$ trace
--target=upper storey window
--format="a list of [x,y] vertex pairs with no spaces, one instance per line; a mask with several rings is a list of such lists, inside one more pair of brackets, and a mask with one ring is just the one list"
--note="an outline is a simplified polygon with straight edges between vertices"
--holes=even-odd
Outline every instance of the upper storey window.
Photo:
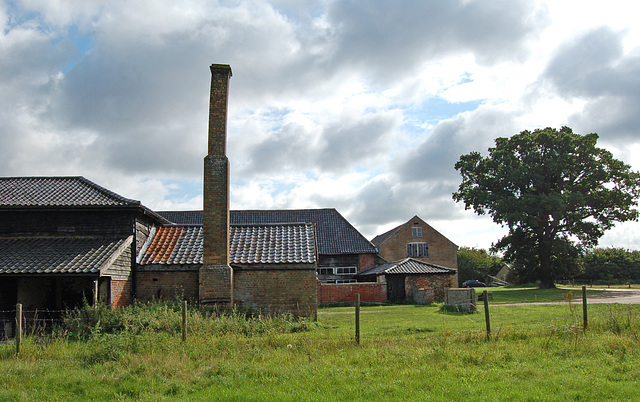
[[412,237],[416,238],[417,236],[418,238],[422,237],[422,228],[420,227],[412,227]]

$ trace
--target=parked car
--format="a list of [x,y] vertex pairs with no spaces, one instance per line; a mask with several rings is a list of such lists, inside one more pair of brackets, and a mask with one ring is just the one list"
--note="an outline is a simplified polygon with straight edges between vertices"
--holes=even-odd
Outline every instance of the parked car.
[[473,287],[486,287],[486,284],[483,282],[476,280],[466,280],[462,285],[462,287],[468,288]]

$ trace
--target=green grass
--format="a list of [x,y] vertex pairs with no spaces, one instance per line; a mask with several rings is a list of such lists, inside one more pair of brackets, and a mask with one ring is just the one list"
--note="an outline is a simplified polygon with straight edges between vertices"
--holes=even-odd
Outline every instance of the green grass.
[[[566,287],[550,289],[541,289],[534,285],[524,286],[510,287],[512,286],[500,287],[476,288],[476,293],[479,294],[485,290],[493,294],[493,298],[492,303],[524,303],[547,302],[554,302],[566,300],[570,292],[574,301],[580,301],[582,298],[582,292],[580,287]],[[601,293],[602,291],[587,288],[587,300],[590,295],[595,295]]]
[[[47,338],[28,338],[16,359],[13,344],[0,345],[0,400],[186,400],[426,400],[563,400],[570,399],[607,400],[631,400],[637,398],[637,384],[640,378],[640,306],[594,305],[589,307],[589,329],[583,334],[581,309],[571,305],[491,305],[492,338],[487,342],[483,308],[474,314],[445,313],[439,306],[397,306],[363,307],[361,311],[361,344],[354,343],[354,310],[346,307],[320,309],[317,324],[284,318],[248,317],[238,313],[209,317],[190,310],[190,332],[186,343],[180,342],[179,311],[167,305],[142,307],[114,313],[128,324],[112,333],[105,326],[80,336],[58,336]],[[118,322],[103,311],[103,319],[113,324]]]

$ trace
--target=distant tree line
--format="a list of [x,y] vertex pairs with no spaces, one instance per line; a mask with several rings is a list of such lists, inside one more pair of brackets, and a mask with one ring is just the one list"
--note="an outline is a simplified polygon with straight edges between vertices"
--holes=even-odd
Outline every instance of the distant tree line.
[[[611,284],[640,283],[640,251],[620,248],[595,248],[585,252],[581,255],[575,256],[567,256],[565,261],[558,261],[557,264],[563,266],[562,275],[558,280],[574,281],[578,283]],[[495,276],[506,263],[499,255],[484,249],[463,247],[458,250],[458,275],[460,283],[472,279],[486,281],[489,276]],[[507,280],[512,283],[517,284],[531,283],[537,281],[529,268],[516,264],[510,264],[510,270]],[[559,253],[559,259],[563,255]]]
[[460,284],[468,280],[475,280],[486,281],[488,276],[495,276],[505,264],[499,256],[484,249],[463,247],[458,250],[457,256],[458,268],[458,279]]

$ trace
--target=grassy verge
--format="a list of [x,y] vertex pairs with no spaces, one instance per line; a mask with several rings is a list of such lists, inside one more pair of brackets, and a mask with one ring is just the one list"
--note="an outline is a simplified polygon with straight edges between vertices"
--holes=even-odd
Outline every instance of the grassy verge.
[[180,321],[179,312],[169,307],[140,308],[138,312],[120,312],[130,324],[117,330],[88,331],[82,336],[58,336],[26,340],[19,358],[14,357],[13,345],[0,345],[0,400],[103,399],[141,400],[409,400],[494,399],[498,400],[635,399],[640,378],[640,306],[591,305],[589,331],[582,333],[580,312],[570,306],[490,306],[493,332],[491,341],[485,341],[483,310],[473,314],[445,314],[438,306],[403,306],[363,307],[361,317],[362,342],[357,346],[353,340],[353,308],[326,308],[320,310],[317,325],[288,318],[248,317],[238,313],[221,316],[200,316],[197,311],[190,312],[191,331],[186,343],[181,342],[179,331],[173,323]]
[[[581,288],[577,287],[572,288],[566,287],[550,289],[541,289],[534,285],[530,286],[510,287],[499,287],[479,288],[475,289],[477,293],[482,293],[483,289],[493,294],[493,303],[523,303],[546,302],[556,302],[566,300],[571,297],[574,300],[581,300],[582,297]],[[587,289],[587,297],[601,293],[601,290]]]

